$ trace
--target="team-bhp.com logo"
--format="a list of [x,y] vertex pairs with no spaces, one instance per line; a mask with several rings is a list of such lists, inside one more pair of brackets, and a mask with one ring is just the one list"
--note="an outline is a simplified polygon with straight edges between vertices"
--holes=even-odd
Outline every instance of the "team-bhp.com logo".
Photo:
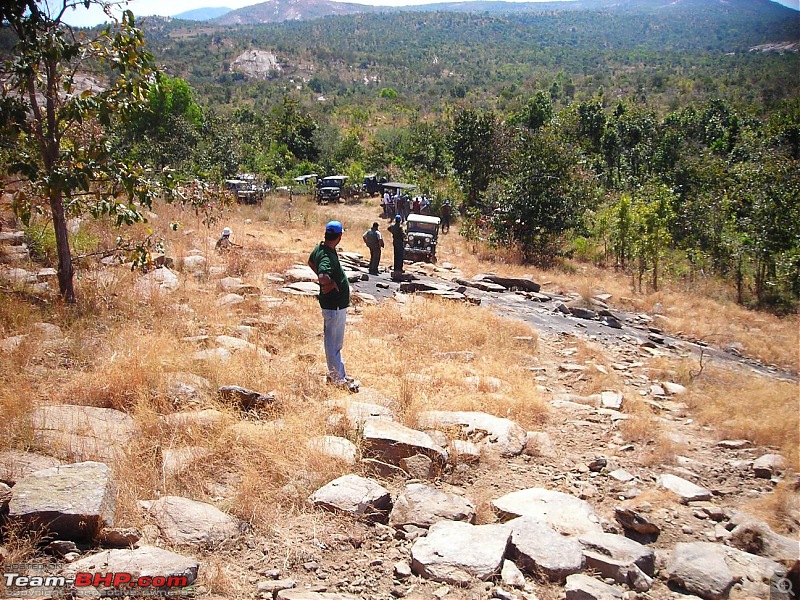
[[123,588],[127,589],[138,588],[138,595],[147,595],[147,591],[162,594],[166,591],[180,589],[189,585],[189,577],[176,575],[164,576],[158,575],[154,576],[138,575],[127,572],[112,572],[108,573],[92,572],[79,572],[73,575],[66,576],[43,574],[22,574],[25,570],[21,569],[13,571],[6,568],[3,578],[6,590],[15,592],[28,591],[30,595],[35,595],[38,590],[58,588]]

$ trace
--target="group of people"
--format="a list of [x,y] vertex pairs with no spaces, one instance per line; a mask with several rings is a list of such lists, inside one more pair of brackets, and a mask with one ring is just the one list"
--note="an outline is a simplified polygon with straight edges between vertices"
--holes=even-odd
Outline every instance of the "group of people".
[[[382,251],[385,246],[384,238],[379,230],[379,222],[374,222],[371,228],[364,233],[362,238],[370,253],[369,274],[378,276],[378,272]],[[402,216],[398,214],[388,229],[392,236],[392,241],[394,257],[393,271],[399,273],[403,272],[403,266],[405,246],[405,232],[402,225]]]
[[416,214],[431,215],[431,209],[432,199],[426,196],[416,196],[412,199],[406,194],[391,194],[386,190],[381,199],[381,204],[384,217],[389,218],[400,215],[403,221],[407,220],[410,214]]

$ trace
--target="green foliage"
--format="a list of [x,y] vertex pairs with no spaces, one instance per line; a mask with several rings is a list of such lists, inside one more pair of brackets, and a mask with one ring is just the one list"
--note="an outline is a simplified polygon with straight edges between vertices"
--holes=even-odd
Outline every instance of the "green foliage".
[[493,113],[475,111],[467,109],[457,115],[449,137],[449,149],[452,156],[452,168],[467,198],[468,206],[480,205],[480,196],[488,187],[491,180],[495,174],[495,169],[498,163],[498,149],[495,144],[496,119]]
[[379,93],[379,97],[385,99],[395,99],[398,97],[398,93],[395,89],[391,88],[382,88]]

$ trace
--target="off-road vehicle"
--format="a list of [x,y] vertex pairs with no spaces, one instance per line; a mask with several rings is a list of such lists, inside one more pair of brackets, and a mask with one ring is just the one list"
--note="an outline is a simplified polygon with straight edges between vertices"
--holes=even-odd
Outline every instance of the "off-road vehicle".
[[440,218],[433,216],[414,214],[408,216],[405,244],[405,258],[412,261],[436,262],[436,250],[438,238],[440,222]]

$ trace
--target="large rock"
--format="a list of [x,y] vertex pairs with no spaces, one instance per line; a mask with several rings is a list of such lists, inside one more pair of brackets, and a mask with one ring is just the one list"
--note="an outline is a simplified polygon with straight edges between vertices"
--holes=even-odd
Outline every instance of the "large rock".
[[587,575],[579,574],[573,574],[568,577],[565,586],[565,596],[566,600],[618,600],[622,598],[622,591],[612,586],[597,580]]
[[46,469],[60,465],[62,462],[55,458],[34,453],[15,450],[0,452],[0,480],[12,485],[18,480],[38,471]]
[[559,534],[543,520],[530,517],[521,517],[506,523],[512,532],[511,543],[516,564],[525,572],[543,576],[552,581],[563,581],[568,575],[580,572],[584,564],[583,548],[576,539]]
[[420,414],[417,420],[422,428],[460,428],[465,436],[472,441],[481,442],[489,449],[498,451],[501,456],[508,457],[519,455],[525,447],[528,433],[513,421],[480,412],[456,411],[428,411]]
[[204,256],[198,255],[191,255],[183,258],[182,265],[184,271],[196,277],[205,275],[207,272],[207,260]]
[[145,298],[155,295],[161,295],[173,292],[180,286],[180,281],[177,275],[167,268],[159,268],[151,271],[143,276],[135,283],[134,288],[135,293],[139,296]]
[[9,507],[9,518],[23,522],[30,528],[43,527],[57,535],[62,539],[85,542],[93,540],[101,528],[107,525],[113,525],[116,505],[116,490],[109,467],[99,462],[84,462],[59,466],[39,471],[19,480],[13,488],[13,495]]
[[125,413],[113,409],[71,405],[38,406],[31,413],[34,440],[37,446],[46,448],[55,455],[76,461],[93,460],[112,462],[122,456],[129,441],[136,435],[137,429],[132,418]]
[[676,494],[684,504],[695,501],[710,500],[712,496],[710,491],[680,477],[670,474],[665,474],[658,477],[658,485]]
[[544,521],[557,531],[565,535],[578,535],[594,531],[602,531],[599,519],[589,504],[578,498],[561,492],[538,488],[531,488],[510,493],[491,502],[492,506],[502,519],[510,519],[523,516],[533,517]]
[[318,436],[309,440],[307,447],[312,450],[343,461],[349,464],[355,464],[358,456],[358,449],[351,441],[345,438],[334,436]]
[[207,547],[215,547],[229,539],[236,537],[240,532],[240,522],[235,518],[224,513],[212,505],[176,496],[165,496],[155,501],[147,503],[148,512],[152,515],[159,527],[164,538],[171,543],[177,545],[193,545]]
[[260,348],[254,344],[245,340],[235,337],[223,335],[215,337],[215,342],[221,347],[229,350],[233,352],[241,351],[255,353],[264,358],[270,358],[270,353],[262,348]]
[[490,282],[509,290],[517,290],[536,293],[540,291],[540,284],[526,278],[508,277],[491,274],[479,274],[472,279],[474,280]]
[[372,457],[389,464],[399,466],[401,460],[419,454],[425,455],[435,462],[439,469],[444,467],[448,458],[447,451],[435,443],[429,435],[423,432],[411,429],[393,421],[380,418],[369,418],[364,421],[363,438],[363,450],[365,456]]
[[314,505],[330,510],[343,512],[358,518],[367,518],[377,520],[384,520],[391,507],[391,497],[389,491],[376,482],[353,474],[349,474],[335,479],[313,493],[309,499]]
[[724,547],[717,544],[705,542],[678,543],[673,550],[670,561],[667,567],[667,574],[670,581],[680,586],[692,594],[711,600],[726,598],[736,580],[727,565]]
[[615,508],[615,519],[624,529],[635,532],[639,534],[652,536],[660,534],[661,528],[649,515],[651,508],[650,504],[645,503],[635,506],[619,506]]
[[593,532],[580,536],[579,541],[584,549],[584,556],[587,569],[592,569],[604,577],[613,579],[617,582],[626,584],[640,591],[646,591],[650,589],[655,568],[655,555],[653,550],[633,540],[613,534]]
[[120,549],[106,550],[76,561],[66,566],[64,570],[65,575],[83,572],[112,573],[128,573],[135,579],[141,577],[185,577],[186,585],[191,585],[198,577],[199,563],[195,560],[167,550],[150,546],[143,546],[135,549]]
[[320,288],[317,282],[300,281],[278,289],[279,292],[292,295],[309,296],[318,296]]
[[444,520],[473,522],[475,517],[476,509],[474,504],[461,496],[446,493],[424,484],[414,483],[408,485],[395,501],[390,517],[389,524],[397,528],[407,525],[414,525],[420,527],[429,527],[435,523]]
[[728,542],[732,546],[749,553],[769,558],[784,564],[787,568],[791,568],[800,561],[800,543],[797,538],[791,538],[777,534],[771,529],[767,523],[750,518],[739,518],[738,523],[731,532]]
[[[306,265],[295,265],[294,267],[288,270],[283,274],[286,280],[292,282],[313,282],[316,284],[318,280],[317,276],[311,268]],[[319,289],[317,286],[317,292]]]
[[243,387],[230,385],[231,386],[221,386],[218,391],[221,398],[237,405],[240,409],[245,411],[261,409],[275,402],[275,397],[271,394],[263,394],[257,391],[244,388]]
[[416,573],[432,580],[455,585],[469,585],[475,577],[482,580],[488,580],[498,574],[501,568],[510,537],[510,531],[507,526],[494,524],[476,526],[467,523],[455,521],[441,521],[431,526],[427,535],[417,540],[412,547],[412,570]]
[[764,454],[753,462],[753,471],[756,477],[768,479],[782,472],[786,467],[785,459],[781,455],[775,454]]
[[[393,411],[388,407],[383,404],[360,401],[355,401],[348,398],[344,399],[331,401],[326,404],[339,414],[344,416],[350,429],[357,431],[363,430],[366,421],[370,418],[382,418],[388,420],[394,420]],[[368,390],[367,388],[362,388],[359,393],[359,397],[363,397]]]

